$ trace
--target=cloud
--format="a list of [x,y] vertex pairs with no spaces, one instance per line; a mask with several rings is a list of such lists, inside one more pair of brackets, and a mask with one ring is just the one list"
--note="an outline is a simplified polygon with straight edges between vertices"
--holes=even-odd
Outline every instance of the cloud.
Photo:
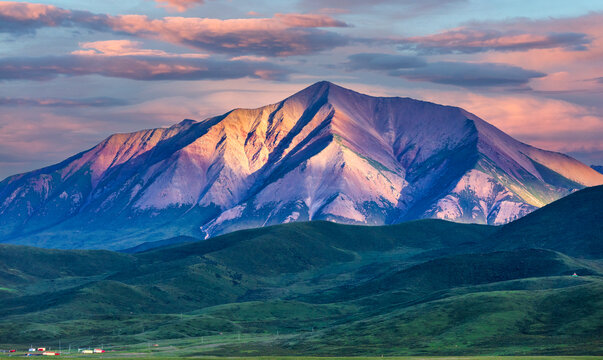
[[129,105],[129,102],[121,99],[107,97],[85,98],[77,99],[55,98],[11,98],[5,97],[0,99],[0,106],[28,106],[51,107],[108,107]]
[[603,13],[592,12],[582,16],[563,18],[545,18],[536,20],[527,18],[513,18],[500,21],[475,21],[467,23],[460,27],[450,29],[434,34],[404,38],[399,40],[401,48],[413,50],[423,54],[470,54],[484,52],[500,52],[504,53],[551,49],[560,50],[564,52],[588,52],[601,34],[600,24],[603,19]]
[[466,0],[423,0],[419,1],[413,0],[373,0],[369,1],[365,0],[300,0],[299,4],[302,8],[315,10],[318,9],[324,13],[347,13],[355,11],[364,11],[369,8],[383,7],[385,8],[390,5],[397,7],[396,16],[401,17],[408,18],[420,16],[425,14],[444,10],[451,5],[455,5],[466,2]]
[[229,60],[233,61],[237,61],[241,60],[246,61],[266,61],[269,59],[268,58],[261,56],[245,55],[240,56],[234,57]]
[[318,52],[347,44],[350,39],[335,32],[323,30],[323,28],[347,27],[345,23],[325,14],[276,14],[271,18],[220,19],[189,17],[168,17],[152,19],[144,15],[100,15],[82,11],[71,11],[48,5],[10,2],[0,3],[0,31],[17,34],[25,32],[30,32],[43,27],[71,26],[161,40],[212,52],[239,55],[282,56],[302,55]]
[[560,48],[572,51],[585,51],[591,40],[587,34],[572,32],[560,32],[541,34],[516,31],[502,31],[490,29],[460,28],[432,35],[405,38],[401,42],[400,49],[414,50],[422,54],[442,54],[463,53],[467,54],[490,51],[524,51],[532,49],[541,49]]
[[421,81],[465,87],[479,87],[522,86],[526,84],[532,79],[547,76],[543,73],[524,69],[520,67],[496,63],[443,62],[426,62],[421,57],[374,53],[362,53],[349,56],[348,62],[343,65],[349,70],[371,70],[384,72],[388,75],[403,78],[414,81]]
[[177,53],[169,53],[161,50],[151,49],[145,49],[141,48],[142,43],[137,41],[125,40],[108,40],[106,41],[85,42],[78,45],[85,50],[77,50],[72,52],[73,55],[92,56],[141,56],[164,57],[198,58],[208,58],[210,55],[197,53],[187,53],[183,54]]
[[153,56],[84,56],[70,55],[68,56],[53,56],[33,58],[8,58],[0,59],[0,80],[49,80],[60,75],[69,76],[96,75],[137,80],[193,80],[216,79],[232,79],[248,77],[269,80],[282,80],[286,78],[290,71],[280,66],[265,62],[249,61],[234,61],[187,58],[169,58]]
[[183,12],[194,6],[204,4],[205,0],[154,0],[162,7],[178,11],[179,12]]
[[589,41],[585,51],[579,47],[534,48],[523,51],[502,51],[478,53],[472,56],[476,60],[487,62],[504,63],[525,68],[534,69],[549,74],[547,77],[537,79],[531,82],[530,86],[535,90],[552,97],[559,98],[572,102],[586,104],[585,100],[593,104],[597,102],[594,98],[600,95],[601,87],[594,81],[588,80],[602,76],[601,59],[603,55],[603,12],[594,12],[582,16],[567,18],[558,18],[538,20],[516,19],[498,22],[476,23],[469,25],[474,28],[496,28],[502,31],[519,31],[537,34],[552,33],[575,33],[586,34]]
[[64,9],[51,5],[39,4],[23,2],[0,2],[0,32],[19,34],[22,33],[31,33],[40,28],[47,27],[62,27],[79,26],[99,30],[106,27],[106,23],[109,17],[105,15],[98,15],[85,11],[73,11]]
[[109,26],[113,31],[143,37],[156,39],[206,50],[211,52],[238,55],[250,54],[264,56],[287,56],[309,54],[329,49],[347,44],[349,39],[337,33],[323,30],[318,28],[333,27],[344,27],[346,24],[326,15],[302,14],[276,14],[271,18],[233,19],[222,20],[218,19],[172,17],[153,20],[141,15],[126,15],[111,19]]
[[392,70],[389,74],[393,76],[399,76],[409,80],[418,81],[424,81],[441,84],[461,86],[462,87],[485,87],[508,86],[521,86],[526,84],[532,79],[546,76],[546,74],[540,72],[524,69],[520,67],[496,63],[477,63],[455,62],[435,62],[429,63],[425,66],[411,69]]
[[414,68],[426,65],[426,61],[419,57],[415,56],[409,56],[388,54],[370,53],[358,53],[360,54],[355,54],[348,57],[348,62],[345,64],[347,69],[352,70],[394,70],[406,68]]

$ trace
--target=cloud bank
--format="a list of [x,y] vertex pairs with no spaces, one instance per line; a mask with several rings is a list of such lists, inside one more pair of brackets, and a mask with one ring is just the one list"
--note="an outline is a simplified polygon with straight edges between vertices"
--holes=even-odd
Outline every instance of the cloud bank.
[[40,81],[53,79],[60,75],[67,76],[99,75],[103,76],[136,80],[210,80],[243,78],[247,77],[268,80],[285,80],[291,71],[280,66],[265,62],[249,61],[236,61],[170,57],[144,56],[90,56],[69,55],[65,56],[53,56],[30,58],[25,57],[5,58],[0,59],[0,80],[35,80]]
[[270,18],[220,19],[188,17],[168,17],[153,19],[145,15],[120,15],[116,16],[80,11],[67,10],[50,5],[10,2],[0,2],[0,32],[17,34],[24,33],[31,33],[38,29],[46,27],[80,27],[100,31],[160,40],[211,52],[238,55],[287,56],[310,54],[345,45],[349,42],[348,38],[335,32],[322,29],[346,27],[346,23],[323,14],[276,14]]

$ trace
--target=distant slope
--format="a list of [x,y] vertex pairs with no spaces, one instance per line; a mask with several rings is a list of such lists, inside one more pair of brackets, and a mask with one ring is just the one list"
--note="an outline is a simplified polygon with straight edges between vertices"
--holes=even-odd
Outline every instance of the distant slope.
[[125,271],[133,267],[135,259],[130,256],[103,250],[56,250],[12,245],[0,244],[0,286],[11,286],[26,283],[32,283],[37,281],[58,279],[66,277],[89,276],[100,275],[109,272]]
[[355,286],[348,285],[303,298],[310,301],[317,301],[321,303],[365,298],[391,291],[406,292],[407,296],[399,296],[397,300],[403,300],[413,302],[432,293],[447,289],[508,281],[518,279],[566,275],[577,273],[582,276],[596,274],[597,270],[557,253],[545,250],[526,249],[516,251],[479,254],[465,254],[438,258],[401,270],[394,270],[383,274]]
[[501,249],[518,248],[537,248],[550,249],[568,254],[572,256],[591,258],[603,258],[603,186],[596,186],[579,191],[550,204],[545,207],[534,212],[525,217],[504,226],[491,237],[492,247]]
[[[566,288],[537,291],[499,291],[467,294],[412,306],[327,329],[283,344],[281,353],[293,352],[316,355],[351,356],[359,354],[376,355],[482,355],[486,354],[501,355],[601,355],[603,351],[603,282],[598,280]],[[259,344],[253,349],[261,353],[266,347]],[[243,348],[241,353],[232,348],[232,354],[242,354],[249,349]]]
[[258,275],[275,275],[285,273],[294,273],[338,262],[354,261],[354,252],[384,252],[397,250],[412,253],[445,249],[450,252],[467,250],[479,243],[487,236],[493,233],[494,228],[482,225],[460,224],[438,220],[421,220],[394,225],[380,227],[345,225],[322,221],[295,223],[238,231],[203,241],[177,246],[161,248],[138,254],[138,258],[153,262],[174,261],[197,256],[209,256],[234,269]]
[[124,253],[131,254],[148,251],[152,249],[162,247],[174,245],[189,242],[193,242],[201,240],[190,236],[178,236],[176,237],[168,238],[168,239],[146,242],[145,242],[133,247],[119,250],[119,252]]

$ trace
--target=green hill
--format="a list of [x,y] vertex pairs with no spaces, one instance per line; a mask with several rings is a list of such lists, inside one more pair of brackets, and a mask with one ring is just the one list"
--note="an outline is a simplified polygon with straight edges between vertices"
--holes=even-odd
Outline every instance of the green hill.
[[555,250],[572,256],[599,259],[603,257],[603,185],[584,189],[574,193],[552,203],[526,216],[504,226],[492,237],[493,247],[502,249],[517,248],[523,247],[528,248],[539,248]]
[[536,291],[503,291],[481,292],[455,296],[407,307],[334,327],[284,344],[284,348],[291,348],[303,353],[327,355],[382,354],[463,355],[488,353],[501,355],[518,354],[601,354],[603,347],[603,282],[599,279],[567,288]]
[[105,250],[56,250],[14,245],[0,244],[0,285],[12,287],[44,280],[60,279],[67,277],[76,277],[100,275],[109,272],[126,271],[132,267],[135,261],[134,257]]
[[460,287],[502,282],[517,279],[570,275],[577,272],[580,276],[598,274],[597,269],[563,255],[546,250],[525,249],[525,250],[496,252],[483,254],[465,254],[439,258],[421,263],[402,270],[396,270],[381,275],[355,286],[346,285],[318,294],[306,297],[307,301],[329,302],[356,299],[392,291],[407,292],[407,301],[415,300],[441,290]]
[[193,256],[208,256],[232,268],[260,275],[267,275],[285,273],[293,273],[337,262],[353,261],[356,252],[386,252],[391,251],[420,252],[436,250],[459,251],[466,250],[482,241],[485,236],[493,234],[496,228],[484,225],[460,224],[438,220],[420,220],[389,226],[366,226],[344,225],[323,221],[295,223],[239,231],[203,241],[161,248],[138,254],[139,259],[154,262],[169,262]]

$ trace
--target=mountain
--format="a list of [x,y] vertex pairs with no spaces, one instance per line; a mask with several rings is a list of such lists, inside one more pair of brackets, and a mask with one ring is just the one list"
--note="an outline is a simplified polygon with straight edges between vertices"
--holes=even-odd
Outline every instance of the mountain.
[[0,241],[56,248],[91,248],[124,249],[140,244],[179,236],[210,237],[236,230],[297,221],[320,220],[369,225],[393,224],[413,219],[430,218],[485,224],[505,224],[578,189],[603,183],[603,175],[565,155],[538,149],[517,141],[464,109],[405,98],[370,97],[327,82],[319,82],[278,103],[255,109],[235,109],[225,114],[198,122],[187,120],[171,127],[111,136],[96,146],[53,166],[7,178],[0,183]]
[[590,167],[598,172],[603,174],[603,166],[599,165],[590,165],[592,166]]
[[[592,221],[602,212],[603,185],[576,192],[505,226],[462,224],[432,218],[385,226],[344,225],[325,221],[298,222],[237,231],[205,240],[170,239],[165,246],[131,254],[99,250],[59,250],[0,244],[0,345],[4,348],[29,348],[31,343],[56,348],[60,343],[79,347],[100,346],[132,354],[150,352],[148,344],[159,344],[152,355],[175,356],[330,355],[579,355],[603,353],[603,259],[600,251],[601,227]],[[568,235],[583,237],[580,241],[565,242]],[[561,226],[547,230],[555,221]],[[520,242],[517,234],[527,234]]]

